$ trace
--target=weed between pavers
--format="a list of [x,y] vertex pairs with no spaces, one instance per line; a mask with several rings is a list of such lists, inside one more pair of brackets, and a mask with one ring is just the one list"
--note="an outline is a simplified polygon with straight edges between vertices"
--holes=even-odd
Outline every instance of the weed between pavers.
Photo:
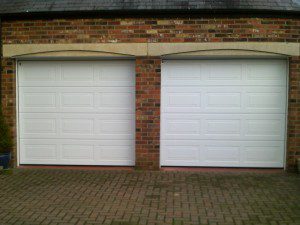
[[0,169],[0,175],[12,175],[13,174],[13,170],[11,169]]

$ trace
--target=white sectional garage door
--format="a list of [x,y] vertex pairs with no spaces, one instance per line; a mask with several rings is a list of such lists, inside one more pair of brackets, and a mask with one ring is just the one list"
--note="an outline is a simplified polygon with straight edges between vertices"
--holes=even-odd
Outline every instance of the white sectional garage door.
[[18,63],[19,108],[19,136],[20,164],[50,164],[73,165],[134,165],[135,133],[135,82],[134,61],[118,61],[35,61],[24,61]]
[[286,105],[286,62],[282,60],[166,60],[162,66],[162,99],[161,140],[161,166],[210,166],[233,167],[283,167],[285,147]]

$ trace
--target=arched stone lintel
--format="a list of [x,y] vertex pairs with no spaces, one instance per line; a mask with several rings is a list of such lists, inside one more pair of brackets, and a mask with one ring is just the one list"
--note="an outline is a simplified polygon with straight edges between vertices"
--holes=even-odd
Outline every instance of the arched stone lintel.
[[148,50],[148,54],[154,56],[163,55],[161,56],[182,54],[185,55],[202,55],[205,53],[208,55],[212,55],[217,53],[221,53],[226,54],[225,50],[229,53],[234,55],[234,50],[236,54],[240,54],[242,50],[244,54],[246,51],[248,55],[256,55],[259,53],[290,56],[298,56],[300,52],[300,43],[289,43],[267,42],[227,42],[225,43],[149,43]]
[[15,58],[27,56],[28,57],[39,57],[43,56],[50,57],[111,57],[129,56],[131,57],[142,56],[170,56],[174,55],[191,56],[209,56],[230,55],[235,56],[245,55],[250,56],[265,55],[300,56],[300,43],[259,42],[227,42],[225,43],[105,43],[83,44],[7,44],[3,45],[3,57],[15,57]]

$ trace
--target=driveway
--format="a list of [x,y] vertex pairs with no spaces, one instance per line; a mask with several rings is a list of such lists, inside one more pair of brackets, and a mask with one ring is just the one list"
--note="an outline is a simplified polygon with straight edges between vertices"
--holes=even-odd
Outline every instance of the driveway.
[[38,224],[107,224],[116,225],[171,224],[175,225],[206,224],[257,224],[300,224],[300,176],[296,174],[276,173],[230,172],[172,172],[108,171],[47,169],[15,169],[12,174],[0,174],[0,225],[21,224],[33,225]]

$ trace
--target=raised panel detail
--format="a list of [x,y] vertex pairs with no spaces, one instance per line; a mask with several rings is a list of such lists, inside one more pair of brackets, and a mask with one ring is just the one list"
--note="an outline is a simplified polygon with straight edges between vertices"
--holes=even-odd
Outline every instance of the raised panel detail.
[[255,64],[249,64],[248,67],[247,79],[250,80],[254,80],[260,82],[265,80],[270,81],[283,81],[285,77],[281,75],[285,72],[285,66],[280,63],[272,63],[271,64],[257,63]]
[[282,150],[280,147],[281,146],[248,146],[246,147],[245,148],[245,162],[250,163],[248,162],[261,163],[282,163],[283,159]]
[[176,66],[170,70],[168,78],[169,80],[180,81],[186,80],[195,81],[201,80],[201,68],[199,65],[195,64],[189,64],[189,73],[187,73],[187,68],[183,66]]
[[175,160],[182,161],[198,161],[199,154],[199,150],[197,146],[168,146],[166,147],[167,153],[164,159],[168,160],[177,161]]
[[274,135],[276,136],[281,134],[282,132],[281,128],[282,121],[278,120],[273,120],[266,119],[262,120],[247,120],[247,124],[246,131],[247,131],[246,135],[270,135],[270,136]]
[[211,67],[210,72],[208,78],[208,80],[241,80],[242,78],[242,66],[243,65],[227,63],[229,64],[217,65],[215,65]]
[[207,93],[207,107],[220,108],[230,108],[235,107],[233,108],[241,107],[241,97],[240,93]]
[[108,67],[100,68],[99,71],[99,80],[103,82],[113,82],[117,83],[121,81],[122,82],[124,82],[133,81],[134,75],[132,72],[134,71],[124,71],[124,66],[120,66],[114,65],[114,68]]
[[45,159],[52,160],[56,159],[57,155],[57,152],[56,145],[38,144],[25,144],[23,150],[25,154],[25,160],[27,159],[34,160]]
[[239,155],[240,148],[235,146],[206,146],[206,150],[204,151],[205,159],[206,162],[214,162],[218,163],[225,162],[233,162],[238,163],[240,159],[240,153]]
[[93,81],[93,68],[92,66],[88,64],[84,64],[80,63],[81,64],[72,63],[68,63],[61,66],[61,80],[64,81]]
[[201,94],[199,93],[169,93],[169,100],[168,102],[170,107],[199,107],[201,104]]
[[54,81],[55,79],[55,75],[56,69],[55,67],[47,68],[43,68],[42,66],[38,66],[30,65],[32,66],[28,69],[30,70],[24,70],[24,76],[21,76],[20,81],[21,82],[45,82]]
[[280,109],[282,104],[280,100],[282,99],[281,94],[279,93],[248,93],[248,107],[251,108],[255,108],[274,109]]
[[100,120],[102,121],[98,121],[100,129],[100,132],[104,134],[131,134],[133,133],[133,129],[132,122],[131,120]]
[[123,145],[125,146],[99,146],[100,150],[100,155],[99,152],[96,156],[96,160],[116,160],[114,161],[123,160],[132,160],[134,152],[131,146]]
[[199,134],[200,132],[200,122],[198,121],[177,120],[172,121],[171,119],[171,121],[167,121],[166,126],[166,130],[167,128],[166,134],[179,134],[183,135],[190,134]]
[[50,134],[55,134],[56,132],[56,120],[51,118],[52,119],[46,118],[38,118],[40,119],[32,118],[24,118],[21,124],[22,128],[22,134],[37,134],[41,133]]
[[207,134],[224,135],[228,135],[228,134],[232,135],[232,134],[236,135],[240,135],[240,126],[241,128],[240,121],[238,120],[206,120],[206,128],[205,133]]
[[22,102],[24,107],[36,107],[40,108],[47,107],[55,107],[56,103],[55,98],[56,100],[56,96],[55,93],[30,93],[26,92],[28,93],[23,93],[23,97]]
[[62,119],[61,126],[62,126],[61,130],[63,134],[93,134],[93,124],[95,122],[91,119],[81,119],[77,118],[79,119]]
[[62,147],[61,156],[63,160],[93,160],[93,145],[73,145],[69,144],[71,145],[62,145]]
[[62,107],[93,107],[93,94],[91,93],[62,93],[61,100]]
[[118,93],[101,93],[100,102],[100,107],[105,107],[122,108],[127,108],[133,105],[133,95],[132,93],[124,92],[120,92]]

